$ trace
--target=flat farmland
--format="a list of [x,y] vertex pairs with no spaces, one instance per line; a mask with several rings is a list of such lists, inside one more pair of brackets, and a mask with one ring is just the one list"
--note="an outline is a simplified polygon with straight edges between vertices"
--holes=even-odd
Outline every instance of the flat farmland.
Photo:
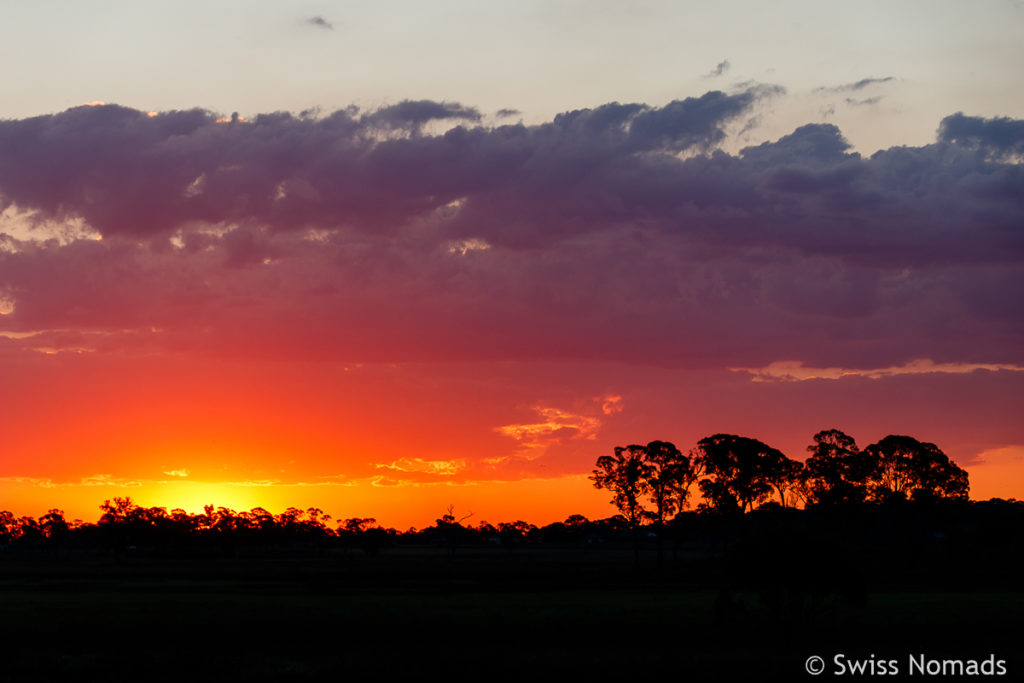
[[163,681],[176,680],[431,680],[618,679],[652,676],[696,680],[735,680],[749,676],[804,680],[804,662],[810,655],[901,659],[913,653],[980,659],[993,653],[1019,672],[1019,643],[1024,631],[1024,593],[1009,583],[942,586],[941,581],[873,580],[857,600],[836,592],[801,595],[797,584],[753,587],[731,583],[712,559],[692,556],[669,561],[659,570],[647,556],[638,565],[625,548],[464,549],[452,556],[438,548],[402,548],[373,557],[355,553],[317,557],[21,559],[0,564],[0,640],[4,645],[3,680]]

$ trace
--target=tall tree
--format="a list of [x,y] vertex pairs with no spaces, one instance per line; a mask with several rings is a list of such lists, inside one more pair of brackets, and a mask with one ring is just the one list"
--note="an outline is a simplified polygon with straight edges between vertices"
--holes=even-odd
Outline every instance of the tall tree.
[[865,501],[869,495],[869,481],[875,468],[875,461],[870,454],[860,450],[852,437],[837,429],[822,430],[813,436],[814,442],[807,450],[812,454],[804,462],[809,492],[810,502],[821,504],[856,503]]
[[643,515],[642,497],[648,493],[649,467],[646,461],[646,449],[643,445],[633,445],[614,448],[614,456],[600,456],[590,477],[594,484],[595,488],[608,490],[613,493],[613,502],[627,520],[630,526],[634,528],[639,525]]
[[874,462],[870,483],[871,497],[877,501],[896,499],[967,498],[969,487],[968,474],[954,463],[935,444],[919,441],[909,436],[891,435],[864,449]]
[[763,455],[763,460],[761,466],[764,478],[779,496],[779,502],[782,507],[790,507],[806,501],[804,465],[800,462],[789,458],[777,449],[769,448]]
[[767,500],[775,490],[779,493],[781,504],[786,505],[786,495],[799,479],[800,463],[793,461],[777,450],[755,439],[727,434],[717,434],[698,441],[696,452],[699,467],[706,477],[700,481],[701,492],[710,507],[720,511],[737,510],[744,512]]
[[643,459],[646,466],[645,473],[647,495],[654,506],[653,518],[660,527],[685,506],[689,491],[696,477],[689,458],[670,442],[652,441],[644,448]]
[[664,562],[665,524],[685,506],[690,488],[696,477],[689,458],[670,442],[652,441],[644,448],[644,455],[647,495],[654,507],[654,512],[649,514],[654,520],[657,531],[657,562],[660,567]]

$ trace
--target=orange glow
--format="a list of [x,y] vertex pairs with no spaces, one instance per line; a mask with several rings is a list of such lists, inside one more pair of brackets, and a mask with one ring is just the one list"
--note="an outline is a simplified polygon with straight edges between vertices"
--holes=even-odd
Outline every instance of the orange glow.
[[972,500],[986,500],[991,498],[1016,499],[1024,499],[1024,493],[1020,482],[1024,481],[1024,446],[1009,446],[986,451],[979,455],[980,462],[967,466],[971,488],[970,493]]
[[[581,436],[579,426],[592,427],[592,418],[576,415],[585,411],[601,414],[601,403],[588,398],[579,410],[544,409],[544,419],[572,425],[543,436],[544,457],[533,461],[518,453],[524,444],[494,430],[523,411],[512,406],[499,412],[456,384],[395,393],[393,384],[414,376],[402,368],[338,366],[317,369],[317,383],[309,382],[310,366],[190,359],[161,355],[156,363],[146,357],[131,358],[96,354],[41,356],[25,361],[7,379],[7,387],[21,398],[9,407],[0,447],[7,454],[0,469],[0,508],[35,516],[54,506],[64,509],[69,517],[95,522],[102,500],[128,495],[140,505],[200,511],[208,504],[244,511],[259,506],[278,513],[289,507],[319,507],[335,517],[370,516],[397,528],[432,525],[450,503],[492,523],[520,518],[535,524],[563,520],[571,513],[603,518],[616,513],[607,496],[593,488],[585,477],[602,446]],[[568,445],[582,453],[576,464],[551,459]]]
[[[34,517],[55,506],[72,517],[95,522],[103,500],[126,495],[142,505],[200,511],[207,503],[242,511],[259,506],[278,513],[289,507],[319,507],[336,518],[367,516],[399,529],[431,525],[449,505],[492,523],[520,519],[536,524],[563,520],[572,513],[601,519],[617,513],[607,492],[596,491],[587,479],[596,459],[618,446],[664,438],[685,451],[710,432],[746,433],[801,459],[814,431],[833,425],[859,405],[836,404],[813,395],[792,409],[773,397],[802,390],[827,391],[836,383],[754,382],[726,372],[723,393],[689,391],[685,377],[660,369],[629,369],[629,379],[615,378],[606,367],[585,365],[556,381],[585,387],[571,394],[542,390],[552,372],[551,365],[523,366],[479,380],[483,366],[471,364],[434,367],[223,358],[166,353],[115,354],[104,351],[105,336],[88,339],[95,353],[20,354],[4,376],[4,429],[0,431],[0,509]],[[926,405],[918,413],[886,408],[891,418],[864,417],[846,427],[862,447],[890,433],[907,433],[936,443],[970,470],[973,499],[1022,497],[1021,447],[973,450],[954,439],[961,425],[937,421]],[[864,379],[866,390],[878,391],[877,404],[915,405],[873,380]],[[52,330],[45,345],[71,349],[83,339]],[[10,332],[0,342],[38,346],[45,342]],[[971,423],[999,413],[969,403]],[[586,378],[607,375],[612,392]]]
[[202,512],[206,504],[242,512],[259,506],[277,514],[289,507],[319,507],[336,519],[360,516],[374,516],[384,525],[402,529],[414,526],[421,528],[432,525],[451,504],[463,515],[473,513],[468,523],[512,521],[520,519],[539,525],[562,520],[572,514],[582,514],[593,519],[611,516],[616,511],[609,505],[607,493],[595,490],[583,474],[551,479],[526,479],[518,481],[484,481],[455,484],[395,482],[379,478],[348,482],[304,482],[292,484],[263,481],[217,483],[194,481],[173,481],[131,482],[99,479],[71,484],[54,483],[48,480],[0,480],[0,493],[6,506],[18,514],[38,515],[54,505],[64,510],[68,518],[94,522],[100,515],[99,504],[106,500],[127,496],[143,507],[180,508],[191,513]]
[[126,491],[137,503],[146,507],[165,507],[169,509],[179,508],[191,513],[202,512],[205,505],[211,504],[217,507],[226,507],[239,512],[262,506],[258,489],[246,485],[200,482],[174,481],[172,482],[156,482],[142,486],[133,494]]

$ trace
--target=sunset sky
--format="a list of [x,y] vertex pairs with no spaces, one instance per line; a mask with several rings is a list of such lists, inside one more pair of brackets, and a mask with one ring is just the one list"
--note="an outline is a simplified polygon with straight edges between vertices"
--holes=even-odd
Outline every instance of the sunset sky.
[[143,504],[199,510],[205,502],[240,509],[318,506],[336,517],[371,516],[398,528],[429,526],[451,504],[474,521],[556,522],[573,513],[605,518],[616,511],[586,479],[596,459],[619,445],[669,439],[685,451],[705,436],[723,431],[760,439],[801,460],[815,431],[840,428],[864,446],[896,432],[934,443],[970,473],[973,498],[1024,496],[1024,3],[1012,0],[821,3],[609,1],[138,2],[4,3],[0,37],[0,225],[0,508],[37,516],[53,506],[92,522],[103,499],[127,495]]

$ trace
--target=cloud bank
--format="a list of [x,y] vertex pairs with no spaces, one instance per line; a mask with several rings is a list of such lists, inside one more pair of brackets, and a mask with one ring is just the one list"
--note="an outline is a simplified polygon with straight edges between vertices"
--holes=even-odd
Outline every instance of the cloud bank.
[[[886,149],[866,158],[852,152],[836,126],[810,123],[777,140],[726,154],[719,145],[780,90],[759,85],[733,93],[715,91],[658,106],[618,102],[563,113],[540,125],[487,125],[478,109],[454,102],[406,101],[368,112],[352,107],[324,116],[278,112],[242,119],[196,109],[153,113],[112,105],[79,107],[56,114],[0,123],[0,359],[37,348],[114,352],[152,349],[233,354],[289,354],[349,361],[598,359],[688,367],[764,367],[784,359],[812,368],[885,368],[925,357],[936,363],[1024,364],[1024,168],[1024,121],[953,114],[941,122],[934,144]],[[854,92],[887,79],[867,79],[841,88]]]

